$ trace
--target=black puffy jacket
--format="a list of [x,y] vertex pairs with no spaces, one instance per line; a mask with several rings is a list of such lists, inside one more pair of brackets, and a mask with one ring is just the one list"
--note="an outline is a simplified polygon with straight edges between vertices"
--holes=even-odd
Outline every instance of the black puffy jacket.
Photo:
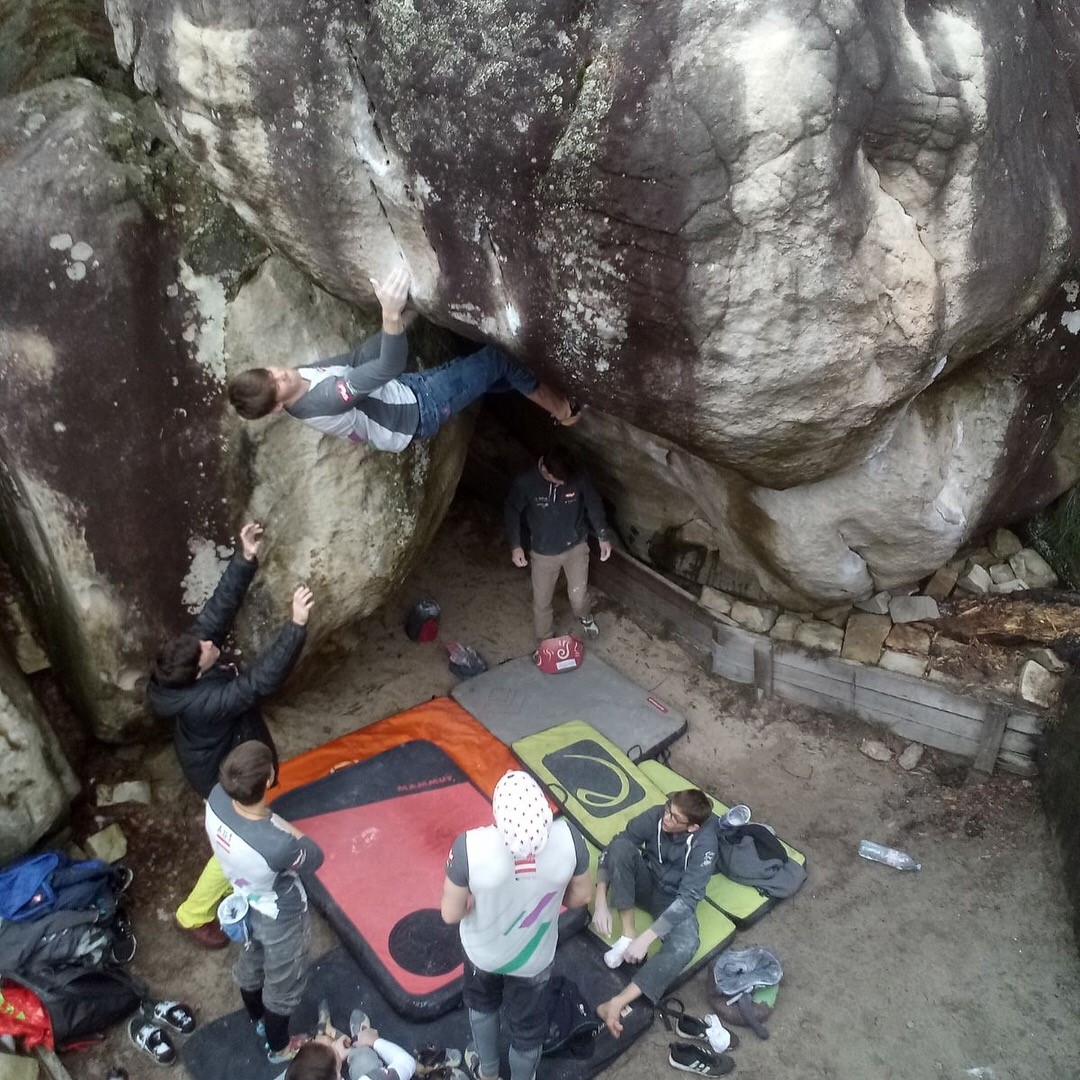
[[[147,693],[150,706],[158,716],[174,722],[174,743],[181,768],[194,789],[205,799],[217,780],[220,763],[231,750],[244,741],[255,739],[272,749],[277,766],[277,752],[259,709],[260,700],[282,687],[300,654],[306,637],[306,628],[289,621],[284,625],[272,644],[260,654],[248,672],[239,672],[234,665],[218,663],[188,686],[166,687],[151,678]],[[238,552],[229,562],[216,589],[192,625],[191,632],[201,640],[209,640],[220,647],[238,611],[257,568],[257,562],[247,560]]]

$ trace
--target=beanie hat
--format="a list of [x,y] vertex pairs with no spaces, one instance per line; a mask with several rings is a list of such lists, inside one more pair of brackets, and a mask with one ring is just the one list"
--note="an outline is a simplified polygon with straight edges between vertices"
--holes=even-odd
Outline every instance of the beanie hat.
[[522,771],[511,770],[505,773],[495,787],[492,803],[495,823],[509,850],[516,860],[537,855],[547,843],[549,829],[553,819],[551,808],[540,786],[533,777]]

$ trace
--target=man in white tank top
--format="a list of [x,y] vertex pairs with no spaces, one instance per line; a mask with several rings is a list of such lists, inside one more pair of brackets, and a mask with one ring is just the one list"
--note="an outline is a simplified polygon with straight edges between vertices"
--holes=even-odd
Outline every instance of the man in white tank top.
[[493,796],[494,825],[470,830],[457,837],[449,853],[441,911],[446,924],[459,924],[465,960],[464,1001],[469,1011],[475,1054],[465,1056],[477,1080],[495,1080],[499,1075],[499,1009],[504,1006],[510,1037],[510,1080],[533,1080],[548,1025],[545,992],[556,948],[560,906],[583,907],[591,898],[592,884],[588,869],[588,853],[580,833],[565,819],[553,821],[550,805],[538,783],[525,772],[508,771],[498,783]]

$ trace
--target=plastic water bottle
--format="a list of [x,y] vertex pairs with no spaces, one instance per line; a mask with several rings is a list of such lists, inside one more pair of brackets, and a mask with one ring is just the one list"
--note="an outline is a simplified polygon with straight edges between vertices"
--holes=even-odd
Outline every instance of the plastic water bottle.
[[862,840],[859,849],[859,855],[863,858],[884,864],[903,871],[917,871],[921,869],[921,863],[905,852],[884,846],[868,840]]

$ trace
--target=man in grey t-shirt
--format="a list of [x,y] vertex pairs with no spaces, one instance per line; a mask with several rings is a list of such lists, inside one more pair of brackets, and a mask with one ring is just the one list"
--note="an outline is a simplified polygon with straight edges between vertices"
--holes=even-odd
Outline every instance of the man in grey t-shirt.
[[250,368],[229,379],[228,400],[243,419],[252,421],[281,410],[322,432],[398,454],[415,440],[432,438],[444,423],[488,392],[517,391],[549,413],[557,424],[569,426],[578,420],[580,407],[542,382],[499,349],[490,345],[432,369],[406,374],[407,345],[402,314],[408,297],[409,275],[399,267],[375,288],[382,310],[382,330],[343,355],[299,367]]
[[206,806],[205,825],[214,853],[235,892],[247,900],[250,940],[237,954],[232,972],[250,1017],[260,1034],[265,1036],[268,1059],[275,1064],[285,1064],[293,1058],[305,1040],[289,1037],[289,1021],[306,985],[310,938],[307,896],[299,876],[314,873],[323,862],[323,853],[317,844],[267,808],[266,794],[275,777],[271,751],[260,742],[248,741],[233,750],[222,763],[218,783],[211,791]]

